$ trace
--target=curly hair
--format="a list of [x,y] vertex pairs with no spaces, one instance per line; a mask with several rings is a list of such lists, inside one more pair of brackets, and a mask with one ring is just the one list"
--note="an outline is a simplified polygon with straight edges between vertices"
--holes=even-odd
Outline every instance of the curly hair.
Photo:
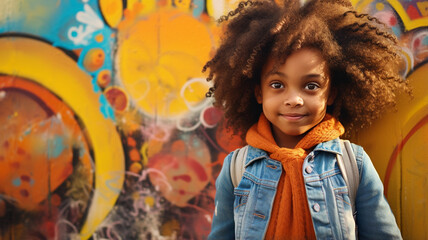
[[337,92],[334,104],[328,107],[327,112],[339,119],[349,133],[368,126],[386,110],[395,106],[397,92],[403,90],[410,93],[409,86],[400,73],[403,63],[396,37],[391,33],[389,28],[374,17],[354,11],[350,2],[345,0],[312,0],[301,6],[299,0],[286,0],[280,4],[273,0],[242,1],[237,8],[219,19],[220,23],[228,20],[223,39],[213,58],[204,65],[203,71],[209,70],[208,82],[213,80],[213,86],[206,96],[214,96],[214,105],[222,109],[229,128],[236,134],[244,135],[251,126],[258,121],[263,108],[256,101],[254,90],[260,82],[261,69],[269,56],[277,58],[283,63],[290,54],[297,50],[308,47],[318,49],[330,67],[332,86]]

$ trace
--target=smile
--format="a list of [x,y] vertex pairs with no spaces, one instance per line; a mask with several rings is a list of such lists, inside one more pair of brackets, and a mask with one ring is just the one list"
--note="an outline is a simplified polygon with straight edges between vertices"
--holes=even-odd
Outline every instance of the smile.
[[281,116],[290,121],[297,121],[303,118],[304,117],[306,116],[302,114],[282,114]]

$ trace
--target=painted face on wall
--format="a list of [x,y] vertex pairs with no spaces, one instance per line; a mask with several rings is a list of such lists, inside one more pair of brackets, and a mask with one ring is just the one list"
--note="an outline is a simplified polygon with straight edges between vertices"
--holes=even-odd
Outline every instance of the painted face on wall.
[[293,148],[306,133],[323,119],[326,113],[327,105],[332,104],[334,99],[333,94],[330,94],[330,73],[326,62],[319,51],[311,48],[305,48],[292,53],[283,64],[277,59],[269,57],[265,65],[263,66],[260,84],[255,91],[256,98],[259,104],[262,104],[263,112],[272,125],[272,132],[278,146]]
[[209,151],[208,147],[196,136],[184,136],[166,147],[161,151],[150,158],[148,164],[150,181],[157,187],[164,197],[174,205],[182,207],[186,206],[188,201],[199,194],[209,182],[211,174]]

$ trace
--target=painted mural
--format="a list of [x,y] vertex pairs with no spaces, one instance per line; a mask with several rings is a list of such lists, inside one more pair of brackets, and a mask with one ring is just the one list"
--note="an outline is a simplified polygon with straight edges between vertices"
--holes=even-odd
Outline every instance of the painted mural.
[[[243,143],[223,128],[222,115],[204,95],[210,86],[201,72],[202,67],[215,50],[221,35],[221,29],[214,21],[238,3],[232,0],[0,0],[0,115],[0,239],[206,239],[210,229],[212,212],[214,208],[215,180],[226,154]],[[399,38],[407,68],[403,73],[414,88],[413,99],[402,96],[396,111],[387,114],[369,129],[364,129],[355,140],[367,149],[385,185],[385,193],[397,218],[405,239],[428,239],[428,160],[428,93],[425,86],[428,80],[428,2],[412,0],[353,0],[354,7],[378,18],[391,27]]]

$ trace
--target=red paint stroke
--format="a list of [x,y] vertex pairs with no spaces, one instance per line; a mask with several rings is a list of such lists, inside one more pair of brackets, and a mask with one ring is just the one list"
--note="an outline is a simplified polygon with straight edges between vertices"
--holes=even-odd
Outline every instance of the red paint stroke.
[[413,44],[414,49],[415,48],[418,48],[421,44],[421,39],[419,38],[415,40]]
[[389,183],[392,172],[393,169],[397,160],[398,156],[404,147],[404,146],[411,137],[421,128],[426,124],[428,123],[428,115],[427,115],[421,119],[409,132],[395,148],[389,160],[385,175],[384,184],[385,188],[384,193],[386,197],[388,193],[388,191]]
[[26,151],[23,149],[19,147],[18,146],[17,153],[20,155],[25,155]]
[[47,235],[49,238],[53,238],[55,237],[56,223],[53,221],[46,221],[44,224],[43,228],[44,228],[47,233]]
[[205,170],[201,164],[195,160],[193,159],[189,159],[188,163],[191,168],[193,168],[198,177],[200,181],[207,181],[208,179],[208,177]]
[[220,109],[213,107],[209,107],[211,108],[207,108],[203,113],[203,117],[205,121],[208,125],[212,126],[216,124],[221,120],[223,113]]
[[410,19],[412,20],[421,18],[421,16],[416,8],[417,7],[415,7],[411,5],[410,5],[407,10],[408,11],[406,11]]
[[113,87],[109,88],[104,92],[106,97],[108,101],[115,110],[120,111],[124,111],[126,108],[128,104],[128,99],[126,95],[122,89],[116,87]]
[[17,168],[16,169],[20,168],[20,163],[18,162],[12,162],[11,164],[10,162],[10,166],[13,168]]
[[30,196],[29,195],[29,191],[25,189],[22,189],[18,192],[20,192],[21,196],[26,197]]
[[174,176],[173,179],[175,181],[182,180],[186,182],[190,182],[191,181],[191,177],[189,175],[185,174],[186,175],[182,175]]
[[395,26],[397,23],[397,19],[393,16],[391,16],[389,20],[390,27],[391,26]]
[[27,175],[23,175],[20,177],[22,181],[26,182],[30,182],[31,178],[31,177]]
[[158,153],[149,159],[149,167],[151,168],[155,168],[159,170],[171,168],[176,169],[180,168],[179,167],[179,163],[176,157],[170,154]]

